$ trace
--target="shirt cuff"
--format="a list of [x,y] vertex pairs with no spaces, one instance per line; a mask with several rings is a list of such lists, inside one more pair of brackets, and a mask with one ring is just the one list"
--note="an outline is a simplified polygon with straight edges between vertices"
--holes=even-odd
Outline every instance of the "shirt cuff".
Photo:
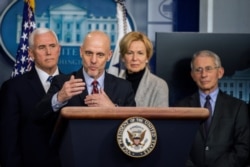
[[53,95],[52,100],[52,107],[54,112],[58,112],[57,111],[68,103],[68,101],[66,101],[62,103],[58,101],[57,97],[58,93],[57,93]]

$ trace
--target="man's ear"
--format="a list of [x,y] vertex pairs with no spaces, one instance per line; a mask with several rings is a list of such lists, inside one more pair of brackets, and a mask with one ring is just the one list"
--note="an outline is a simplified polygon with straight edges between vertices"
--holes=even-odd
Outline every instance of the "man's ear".
[[32,60],[33,62],[35,58],[34,59],[34,55],[31,49],[28,49],[28,55]]
[[221,79],[223,77],[224,73],[224,68],[222,67],[221,66],[218,70],[218,78]]
[[79,48],[80,56],[82,59],[82,47]]
[[112,50],[110,50],[108,60],[107,58],[107,62],[110,61],[111,57],[113,56],[113,54]]

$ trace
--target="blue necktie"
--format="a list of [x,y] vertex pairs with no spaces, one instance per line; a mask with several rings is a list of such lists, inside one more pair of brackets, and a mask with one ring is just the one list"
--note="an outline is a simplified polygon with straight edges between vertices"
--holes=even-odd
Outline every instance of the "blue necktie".
[[208,133],[210,125],[212,118],[212,107],[210,101],[211,98],[208,94],[206,97],[206,101],[204,105],[204,108],[207,108],[209,111],[209,116],[206,121],[205,124],[205,128],[207,133]]
[[52,82],[53,76],[49,76],[46,81],[51,83]]

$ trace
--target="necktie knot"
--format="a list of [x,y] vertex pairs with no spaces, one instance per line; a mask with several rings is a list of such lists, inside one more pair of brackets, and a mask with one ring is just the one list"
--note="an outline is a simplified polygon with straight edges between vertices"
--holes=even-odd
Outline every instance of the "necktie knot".
[[50,83],[52,82],[53,76],[49,76],[46,81]]
[[211,98],[208,94],[206,97],[206,101],[209,101]]
[[92,90],[92,94],[98,94],[99,93],[98,86],[98,81],[94,80],[92,83],[93,89]]

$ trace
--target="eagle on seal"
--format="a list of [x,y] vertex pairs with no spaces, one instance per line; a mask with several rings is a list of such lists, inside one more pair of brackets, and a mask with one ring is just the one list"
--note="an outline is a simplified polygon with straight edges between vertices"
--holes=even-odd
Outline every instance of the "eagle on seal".
[[141,142],[143,141],[145,136],[146,130],[145,130],[141,133],[137,133],[139,132],[132,133],[129,131],[127,131],[130,141],[132,141],[132,145],[126,138],[126,142],[128,146],[134,146],[145,145]]

